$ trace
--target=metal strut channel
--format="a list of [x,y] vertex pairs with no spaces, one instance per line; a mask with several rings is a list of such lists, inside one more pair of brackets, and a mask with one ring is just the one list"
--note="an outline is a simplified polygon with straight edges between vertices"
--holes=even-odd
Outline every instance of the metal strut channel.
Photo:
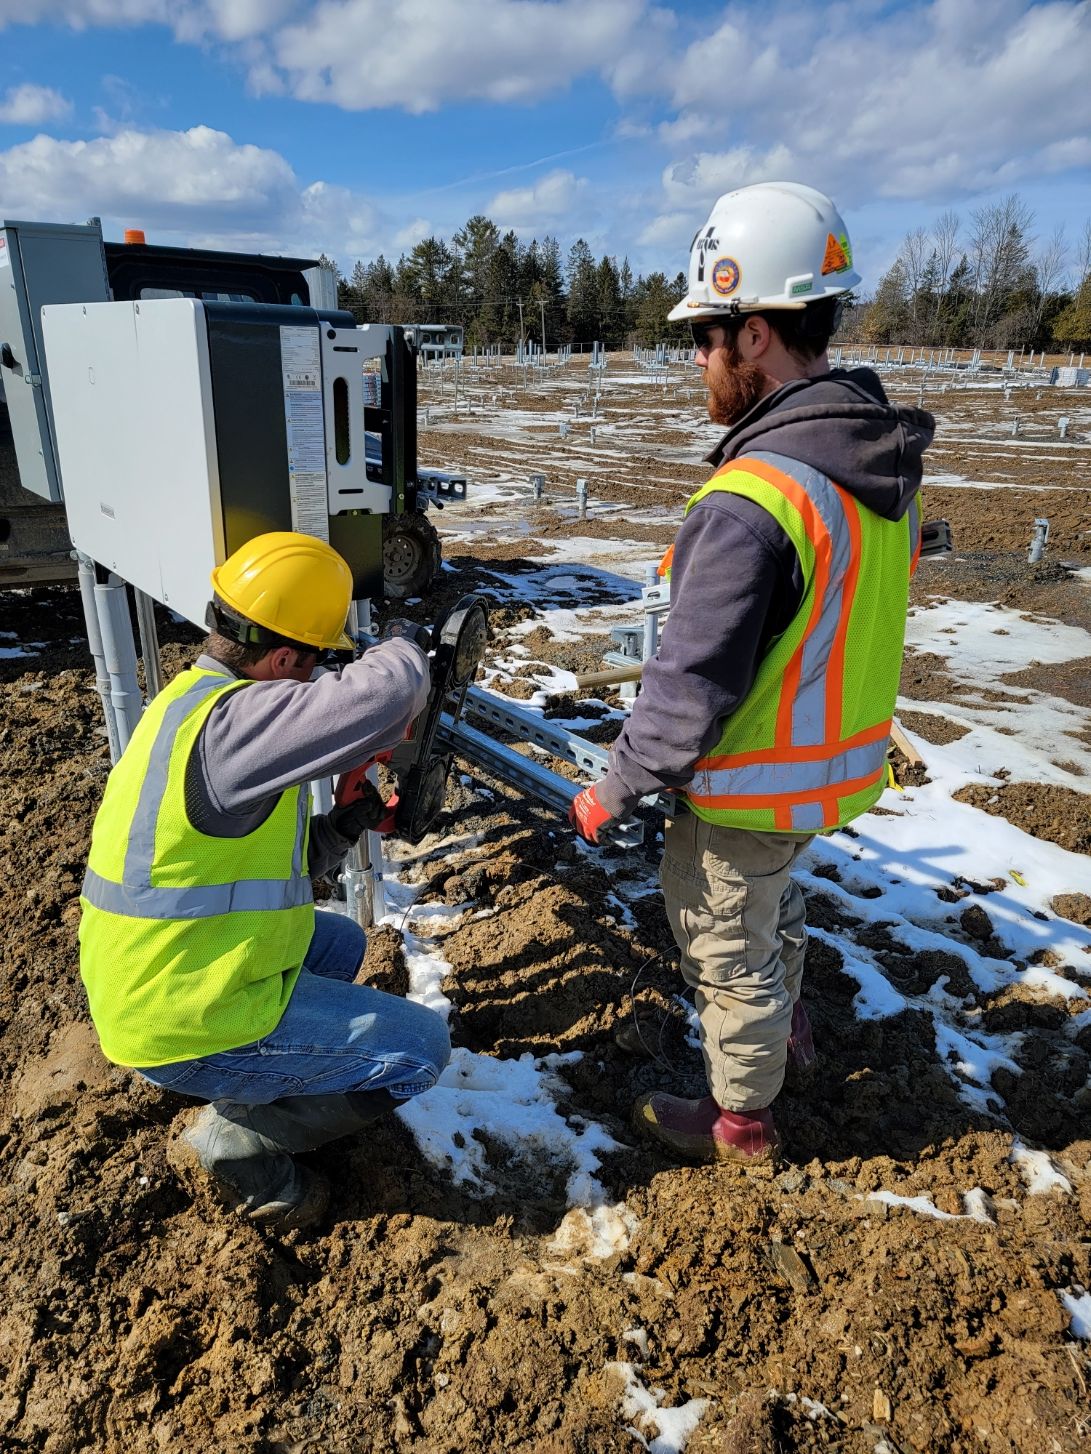
[[[544,805],[562,814],[567,812],[582,785],[569,780],[491,738],[463,721],[456,722],[444,712],[438,734],[445,745],[541,801]],[[613,846],[625,848],[638,847],[643,841],[643,825],[638,819],[612,823],[602,834],[603,840]]]
[[553,725],[538,715],[498,701],[494,695],[472,686],[467,690],[464,708],[509,731],[518,738],[538,746],[592,773],[603,775],[608,767],[608,752],[606,748],[593,744],[571,732]]

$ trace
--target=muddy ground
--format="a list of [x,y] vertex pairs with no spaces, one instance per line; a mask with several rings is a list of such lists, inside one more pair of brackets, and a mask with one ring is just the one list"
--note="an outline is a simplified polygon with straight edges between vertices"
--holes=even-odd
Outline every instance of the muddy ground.
[[[651,1086],[702,1093],[700,1060],[682,1033],[670,939],[656,898],[638,901],[630,929],[606,903],[611,881],[556,820],[465,763],[434,833],[405,873],[426,885],[421,900],[471,906],[442,933],[455,1044],[501,1056],[581,1050],[563,1069],[565,1113],[603,1123],[620,1144],[600,1173],[610,1201],[625,1202],[635,1222],[629,1242],[605,1260],[582,1255],[580,1222],[565,1214],[564,1170],[500,1146],[489,1148],[496,1193],[470,1196],[427,1162],[399,1121],[312,1156],[336,1187],[330,1221],[316,1233],[271,1238],[188,1196],[165,1161],[172,1120],[185,1104],[100,1059],[77,975],[78,892],[91,824],[109,765],[75,594],[60,590],[0,595],[1,627],[41,654],[0,661],[0,735],[5,767],[0,1035],[6,1072],[0,1094],[0,1450],[66,1454],[139,1450],[322,1454],[508,1450],[602,1454],[646,1448],[657,1426],[621,1413],[616,1361],[630,1362],[667,1407],[710,1400],[687,1449],[742,1454],[948,1451],[952,1454],[1076,1454],[1091,1438],[1088,1344],[1072,1338],[1057,1289],[1091,1285],[1091,1029],[1065,1033],[1087,999],[1059,1007],[1008,993],[979,999],[984,1023],[1025,1029],[1019,1078],[1005,1071],[1006,1120],[971,1112],[937,1062],[931,1019],[913,1012],[863,1023],[851,1013],[857,987],[830,944],[811,940],[805,989],[821,1057],[812,1083],[787,1087],[777,1107],[786,1157],[767,1177],[675,1166],[628,1130],[631,1101]],[[1022,500],[950,489],[942,505],[972,556],[952,566],[939,589],[1087,625],[1087,587],[1065,572],[1029,574],[1013,551],[1026,544]],[[957,911],[965,886],[951,885],[950,953],[912,954],[882,925],[861,929],[833,865],[819,862],[808,910],[816,927],[864,934],[893,982],[922,992],[942,975],[972,996],[958,947],[993,935],[992,922]],[[457,547],[443,596],[478,587],[518,552],[487,537]],[[987,1192],[995,1223],[931,1220],[867,1197],[890,1186],[959,1215],[968,1187]],[[1010,1157],[1014,1134],[1048,1151],[1074,1189],[1031,1196]],[[1022,784],[1018,822],[1045,837],[1054,820],[1091,822],[1091,801],[1063,805]],[[373,934],[364,976],[401,992],[408,980],[398,931]],[[614,1041],[637,1008],[658,1058],[629,1055]],[[168,672],[194,655],[193,633],[162,621]],[[540,635],[533,649],[571,670],[586,663],[588,643],[569,647]],[[1086,559],[1089,491],[1079,492],[1065,549]],[[566,519],[543,509],[530,528],[563,559]],[[936,703],[936,679],[910,660],[906,691]],[[950,738],[934,708],[931,726],[907,723],[933,742]],[[520,612],[495,614],[496,650]],[[476,437],[482,459],[504,446]],[[468,851],[444,840],[474,834]],[[625,1333],[646,1329],[646,1351]],[[666,496],[676,512],[686,482]],[[1086,906],[1061,902],[1074,921]]]

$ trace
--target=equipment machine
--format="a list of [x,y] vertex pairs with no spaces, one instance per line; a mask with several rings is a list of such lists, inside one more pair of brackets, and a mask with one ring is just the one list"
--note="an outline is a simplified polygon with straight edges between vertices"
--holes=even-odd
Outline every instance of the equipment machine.
[[[65,508],[68,487],[59,463],[51,364],[43,335],[42,310],[61,304],[148,303],[186,298],[209,309],[218,346],[218,388],[238,409],[260,408],[263,402],[248,391],[247,338],[268,335],[247,329],[242,320],[248,309],[307,309],[313,326],[320,316],[344,330],[356,327],[351,316],[336,312],[335,275],[312,260],[147,245],[142,234],[128,234],[126,243],[105,242],[97,218],[83,226],[0,220],[0,585],[24,585],[71,579],[76,575]],[[342,436],[350,407],[354,433],[368,431],[359,449],[356,514],[369,513],[375,519],[352,532],[362,573],[366,556],[370,595],[399,600],[426,592],[440,561],[439,541],[425,510],[465,498],[465,477],[418,470],[416,456],[416,372],[413,342],[399,327],[372,327],[358,346],[357,361],[368,371],[353,381],[343,369],[346,392],[337,399]],[[325,366],[341,348],[349,349],[344,341],[322,355]],[[345,495],[334,515],[345,515],[352,501]],[[98,370],[99,394],[109,383]],[[225,319],[224,310],[243,310]]]

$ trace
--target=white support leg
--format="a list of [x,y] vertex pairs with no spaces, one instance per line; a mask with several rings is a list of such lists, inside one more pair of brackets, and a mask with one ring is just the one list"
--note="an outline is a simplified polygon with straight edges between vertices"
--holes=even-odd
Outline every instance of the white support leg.
[[110,680],[106,665],[95,591],[96,578],[94,562],[85,554],[77,552],[78,577],[89,647],[95,665],[96,689],[101,699],[111,763],[117,763],[121,752],[117,722],[111,697]]
[[137,658],[129,610],[126,582],[111,572],[105,585],[95,584],[94,592],[101,634],[106,669],[109,675],[111,697],[117,725],[119,750],[123,753],[139,721],[144,705],[137,678]]

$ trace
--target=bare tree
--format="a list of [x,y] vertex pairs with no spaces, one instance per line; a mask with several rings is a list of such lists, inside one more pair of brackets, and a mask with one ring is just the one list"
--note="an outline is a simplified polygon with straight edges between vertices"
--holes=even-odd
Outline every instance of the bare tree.
[[919,335],[921,323],[921,300],[922,288],[926,278],[931,251],[927,231],[922,227],[913,230],[905,236],[898,255],[903,283],[909,306],[909,327],[912,335],[905,340],[908,344],[921,342]]
[[1091,218],[1087,218],[1076,250],[1077,294],[1082,301],[1087,292],[1091,292]]
[[956,212],[947,209],[934,223],[931,232],[933,267],[933,293],[928,326],[928,341],[938,341],[939,325],[947,295],[949,282],[959,251],[959,238],[961,230],[961,220]]
[[1000,315],[1005,297],[1024,275],[1029,262],[1030,230],[1034,220],[1034,213],[1017,194],[1010,194],[999,202],[972,210],[969,243],[969,256],[973,266],[976,298],[972,325],[977,342],[983,342],[990,327]]
[[1068,259],[1068,247],[1065,235],[1065,227],[1062,223],[1054,231],[1048,243],[1042,250],[1036,260],[1035,267],[1037,286],[1037,296],[1033,312],[1032,337],[1038,334],[1049,297],[1063,287]]

